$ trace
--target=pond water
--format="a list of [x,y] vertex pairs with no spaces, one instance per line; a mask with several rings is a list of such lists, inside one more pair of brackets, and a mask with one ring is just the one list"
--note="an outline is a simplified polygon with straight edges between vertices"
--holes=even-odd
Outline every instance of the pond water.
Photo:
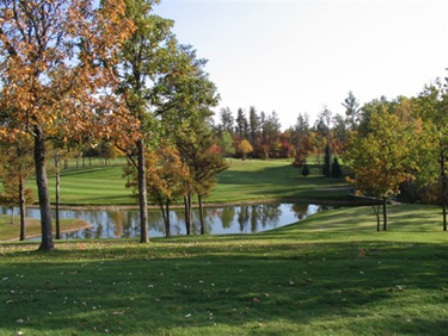
[[[252,233],[270,230],[296,222],[322,210],[332,209],[332,206],[300,203],[301,204],[264,204],[233,206],[212,207],[204,209],[206,233],[213,235],[221,234]],[[138,210],[90,210],[60,210],[60,218],[72,218],[81,219],[91,224],[91,228],[63,234],[63,239],[69,239],[80,238],[84,239],[97,238],[133,238],[139,236],[139,215]],[[150,209],[148,213],[149,223],[149,237],[163,237],[165,233],[164,224],[160,211]],[[184,212],[180,208],[170,211],[171,227],[171,232],[173,236],[185,234]],[[192,213],[193,234],[199,234],[200,229],[199,222],[199,216],[196,210]],[[40,210],[30,207],[27,211],[27,217],[40,218]],[[10,214],[12,210],[1,208],[0,213],[5,214]]]

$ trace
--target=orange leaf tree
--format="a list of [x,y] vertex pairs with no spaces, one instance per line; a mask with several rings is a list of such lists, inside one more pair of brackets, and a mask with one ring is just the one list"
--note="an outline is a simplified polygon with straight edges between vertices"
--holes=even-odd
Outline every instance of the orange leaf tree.
[[45,142],[55,136],[64,140],[73,139],[80,140],[86,136],[86,130],[99,136],[107,136],[112,130],[119,131],[114,125],[123,125],[123,122],[110,123],[110,111],[115,111],[114,116],[126,117],[126,112],[116,99],[111,99],[110,91],[117,81],[112,66],[116,59],[117,45],[126,38],[132,29],[132,22],[123,19],[124,9],[123,1],[117,0],[104,0],[99,7],[98,2],[93,0],[0,0],[0,67],[2,91],[1,99],[2,121],[0,128],[0,135],[12,140],[24,133],[30,134],[34,142],[34,157],[41,215],[42,240],[39,249],[50,250],[54,248],[51,225],[49,192],[47,183]]

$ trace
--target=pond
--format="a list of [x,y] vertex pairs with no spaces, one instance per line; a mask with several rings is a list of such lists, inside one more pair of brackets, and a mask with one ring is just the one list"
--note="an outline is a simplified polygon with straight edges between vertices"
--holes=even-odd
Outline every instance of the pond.
[[[207,234],[215,235],[219,234],[252,233],[270,230],[296,222],[322,210],[332,209],[332,206],[301,203],[297,204],[262,204],[233,206],[211,207],[203,209]],[[60,218],[72,218],[81,219],[91,224],[90,228],[63,234],[62,239],[116,238],[133,238],[139,236],[139,215],[138,210],[117,209],[113,210],[60,210]],[[163,220],[160,211],[151,209],[148,213],[149,223],[149,237],[163,237],[165,233]],[[182,209],[175,209],[170,212],[172,236],[182,235],[186,232],[185,228],[184,213]],[[195,209],[192,214],[193,234],[199,234],[200,230],[198,213]],[[27,211],[27,217],[40,218],[40,210],[30,207]],[[0,213],[5,214],[10,213],[9,209],[1,208]]]

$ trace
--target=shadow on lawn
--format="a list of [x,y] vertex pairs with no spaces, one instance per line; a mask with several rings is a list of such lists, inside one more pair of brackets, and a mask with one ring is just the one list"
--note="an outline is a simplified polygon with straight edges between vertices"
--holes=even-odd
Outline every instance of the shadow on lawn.
[[[232,328],[243,328],[251,323],[275,324],[284,321],[299,328],[316,322],[327,323],[343,318],[345,322],[338,326],[359,334],[368,334],[371,329],[377,334],[420,334],[442,335],[448,326],[436,313],[447,302],[445,273],[442,271],[448,256],[448,247],[440,244],[400,244],[379,242],[347,243],[277,244],[270,254],[263,245],[247,248],[234,242],[228,246],[225,242],[209,247],[179,244],[175,247],[168,245],[134,249],[96,249],[89,251],[56,251],[43,262],[41,252],[16,252],[2,267],[3,278],[0,299],[3,308],[0,317],[2,329],[13,331],[21,328],[45,332],[58,331],[82,335],[98,332],[113,334],[161,334],[181,328],[207,328],[216,325],[226,325]],[[365,256],[359,255],[360,244],[368,249]],[[23,262],[22,258],[35,258],[35,262]],[[418,316],[410,316],[412,310]],[[19,326],[17,320],[24,320]]]

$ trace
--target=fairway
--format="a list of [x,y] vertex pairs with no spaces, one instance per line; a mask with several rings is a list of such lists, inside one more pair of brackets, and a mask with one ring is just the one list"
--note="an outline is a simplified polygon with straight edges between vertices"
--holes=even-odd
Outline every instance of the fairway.
[[[225,203],[245,201],[263,201],[272,200],[277,201],[302,199],[313,199],[322,200],[347,198],[347,191],[336,187],[347,186],[343,179],[329,179],[321,177],[321,169],[319,165],[311,165],[311,175],[307,177],[301,176],[300,169],[293,167],[289,161],[283,160],[241,160],[229,159],[230,168],[219,175],[217,187],[204,202],[209,203]],[[76,168],[72,167],[61,172],[61,204],[70,205],[99,205],[103,206],[116,205],[137,205],[137,200],[132,194],[132,190],[125,188],[126,179],[123,175],[124,162],[119,160],[117,165],[105,166],[96,166]],[[49,180],[49,186],[51,194],[51,200],[54,201],[55,179],[50,173]],[[30,180],[28,185],[36,191],[35,180]]]
[[448,237],[441,231],[440,208],[402,205],[390,207],[390,231],[376,233],[373,211],[370,207],[341,209],[317,214],[303,221],[277,230],[251,235],[184,237],[168,239],[153,239],[150,244],[142,245],[132,240],[67,241],[57,243],[57,250],[49,253],[36,252],[37,243],[0,244],[0,266],[2,270],[0,298],[0,335],[51,335],[199,335],[280,335],[445,335],[448,328],[448,284],[445,271],[448,266]]

